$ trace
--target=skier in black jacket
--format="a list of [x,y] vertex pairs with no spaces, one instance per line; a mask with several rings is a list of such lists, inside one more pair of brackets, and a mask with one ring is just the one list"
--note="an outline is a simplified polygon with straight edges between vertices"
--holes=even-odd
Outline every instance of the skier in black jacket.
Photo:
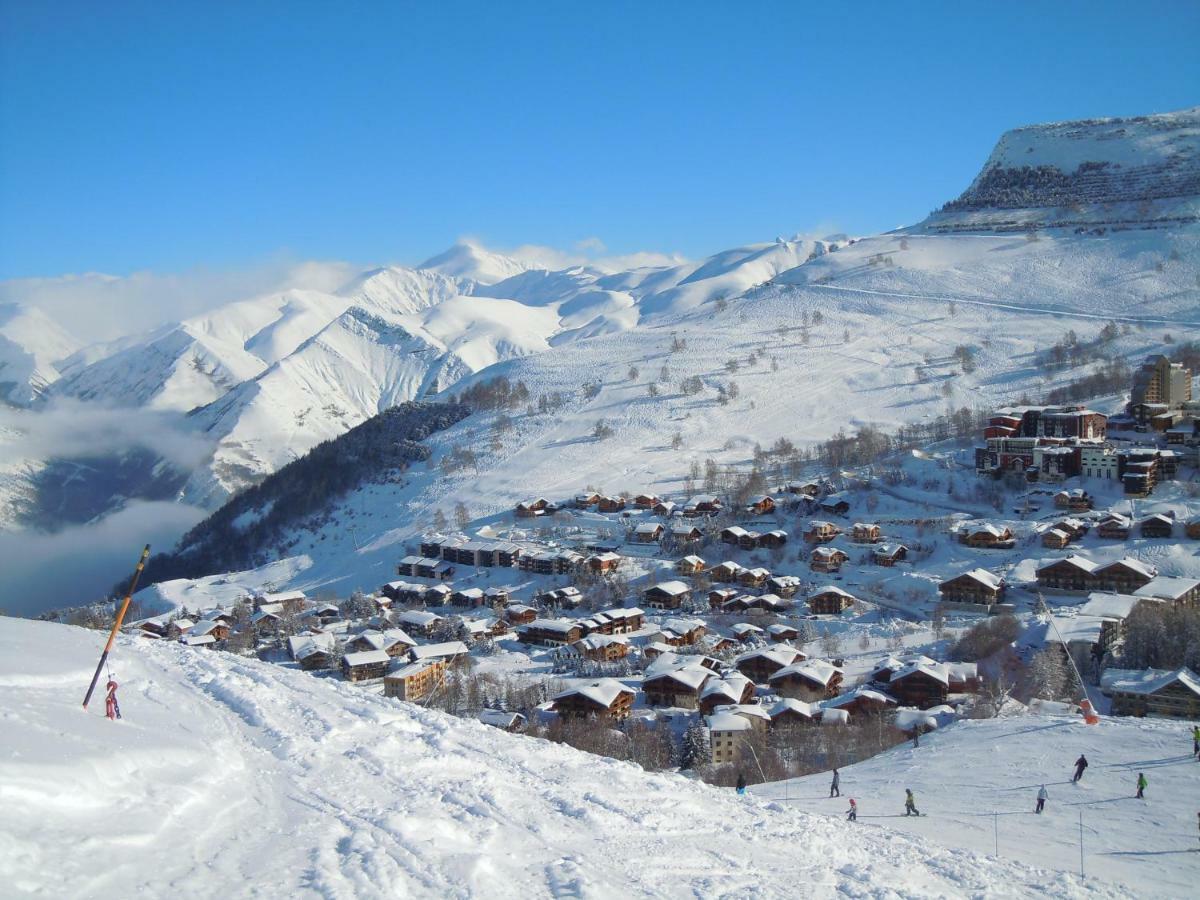
[[1074,776],[1072,780],[1073,783],[1077,783],[1082,778],[1084,771],[1088,766],[1089,764],[1085,756],[1082,754],[1077,760],[1076,759]]

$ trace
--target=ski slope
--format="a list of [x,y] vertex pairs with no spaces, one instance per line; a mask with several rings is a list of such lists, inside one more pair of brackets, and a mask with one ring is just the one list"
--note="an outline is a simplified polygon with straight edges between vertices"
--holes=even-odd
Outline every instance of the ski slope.
[[332,897],[582,897],[661,896],[787,897],[1132,896],[1123,885],[1044,871],[958,849],[944,849],[932,840],[861,827],[667,775],[648,775],[637,768],[382,698],[369,689],[233,656],[132,639],[118,643],[112,663],[125,719],[115,724],[101,717],[101,701],[85,714],[78,706],[104,635],[58,625],[0,618],[0,883],[4,897],[247,896]]
[[[962,721],[922,737],[918,749],[909,744],[841,770],[842,799],[829,799],[829,775],[825,773],[752,788],[763,799],[785,798],[787,806],[833,817],[843,816],[851,796],[859,803],[859,824],[882,827],[888,833],[925,837],[946,845],[994,855],[998,840],[999,856],[1026,864],[1079,874],[1080,813],[1083,825],[1085,884],[1122,885],[1143,897],[1192,897],[1200,880],[1200,832],[1196,831],[1200,802],[1200,763],[1191,757],[1190,722],[1104,717],[1098,726],[1085,726],[1079,717],[1020,715],[992,720]],[[904,817],[904,789],[912,788],[921,818]],[[1074,762],[1082,752],[1090,763],[1080,783],[1071,784]],[[1036,793],[1045,783],[1049,797],[1044,814],[1034,815]],[[1145,800],[1134,799],[1137,773],[1144,772],[1149,782]]]

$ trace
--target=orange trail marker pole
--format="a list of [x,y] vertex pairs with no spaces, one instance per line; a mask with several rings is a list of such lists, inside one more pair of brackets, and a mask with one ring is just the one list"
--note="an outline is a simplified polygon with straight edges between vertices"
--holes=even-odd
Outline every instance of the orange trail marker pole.
[[130,605],[132,596],[136,592],[136,587],[150,553],[150,545],[146,545],[138,562],[128,590],[121,605],[92,679],[83,701],[83,708],[86,710],[115,639]]

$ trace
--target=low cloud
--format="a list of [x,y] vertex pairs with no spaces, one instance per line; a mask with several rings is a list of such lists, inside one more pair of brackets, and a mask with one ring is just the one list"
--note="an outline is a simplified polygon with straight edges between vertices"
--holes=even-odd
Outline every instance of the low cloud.
[[347,283],[361,269],[349,263],[311,261],[277,258],[252,267],[220,270],[200,268],[178,273],[136,272],[123,277],[100,273],[69,274],[55,277],[15,279],[0,282],[0,303],[20,303],[39,308],[60,323],[67,331],[86,341],[106,341],[151,330],[160,325],[199,315],[226,303],[293,288],[333,291]]
[[128,452],[136,448],[146,448],[182,470],[190,471],[205,463],[214,451],[214,441],[187,429],[183,416],[177,413],[139,408],[116,408],[93,402],[84,402],[70,398],[55,398],[47,405],[36,410],[0,407],[0,464],[32,459],[91,457]]
[[608,255],[606,246],[600,238],[593,236],[577,241],[570,251],[544,245],[526,244],[510,249],[491,247],[474,238],[466,238],[473,243],[498,254],[505,255],[534,267],[555,270],[585,265],[607,272],[614,272],[643,267],[658,267],[679,265],[688,261],[683,254],[652,251],[643,251],[618,255]]
[[154,552],[165,552],[172,548],[187,531],[205,517],[206,513],[197,507],[174,503],[137,501],[95,522],[67,528],[55,533],[25,532],[0,534],[0,563],[4,571],[0,592],[0,612],[11,615],[32,616],[48,610],[91,603],[104,599],[114,584],[130,575],[143,545],[150,543]]

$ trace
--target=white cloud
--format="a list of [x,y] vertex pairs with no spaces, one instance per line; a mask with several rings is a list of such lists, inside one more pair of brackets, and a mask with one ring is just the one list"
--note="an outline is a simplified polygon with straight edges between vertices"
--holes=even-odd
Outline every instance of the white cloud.
[[654,251],[642,251],[618,255],[606,255],[607,247],[600,238],[592,236],[576,242],[570,251],[543,245],[526,244],[510,249],[490,247],[473,238],[469,239],[478,246],[496,253],[507,256],[534,267],[555,270],[585,265],[607,272],[615,272],[635,268],[653,266],[673,266],[688,262],[683,254]]

